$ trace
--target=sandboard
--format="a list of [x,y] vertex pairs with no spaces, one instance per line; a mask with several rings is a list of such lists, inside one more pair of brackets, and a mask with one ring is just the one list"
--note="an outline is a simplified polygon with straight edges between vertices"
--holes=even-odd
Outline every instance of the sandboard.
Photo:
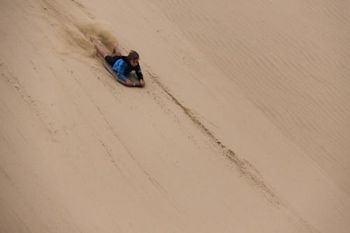
[[128,87],[145,87],[141,85],[136,75],[137,74],[132,73],[127,76],[127,78],[133,83],[129,84],[124,81],[120,79],[119,79],[118,75],[114,72],[111,66],[105,61],[103,61],[103,64],[107,71],[120,83]]

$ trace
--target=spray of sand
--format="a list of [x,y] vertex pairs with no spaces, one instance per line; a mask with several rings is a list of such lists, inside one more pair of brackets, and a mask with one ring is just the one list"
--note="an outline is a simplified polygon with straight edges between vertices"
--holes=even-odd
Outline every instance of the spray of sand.
[[104,29],[101,25],[95,24],[90,24],[76,23],[74,24],[67,24],[64,26],[65,38],[69,46],[73,49],[79,50],[83,54],[89,56],[95,56],[95,48],[92,42],[93,39],[97,39],[102,42],[102,43],[107,49],[112,51],[114,47],[118,49],[118,44],[117,40],[108,30]]

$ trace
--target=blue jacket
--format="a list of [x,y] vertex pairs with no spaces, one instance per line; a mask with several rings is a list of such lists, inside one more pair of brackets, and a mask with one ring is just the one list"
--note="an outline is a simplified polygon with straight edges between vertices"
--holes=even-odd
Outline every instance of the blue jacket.
[[123,81],[126,81],[127,77],[126,76],[130,74],[131,71],[135,70],[137,76],[139,80],[143,79],[143,74],[142,74],[140,66],[138,64],[136,67],[132,67],[128,62],[126,58],[127,57],[120,57],[114,64],[112,68],[117,74],[119,79]]

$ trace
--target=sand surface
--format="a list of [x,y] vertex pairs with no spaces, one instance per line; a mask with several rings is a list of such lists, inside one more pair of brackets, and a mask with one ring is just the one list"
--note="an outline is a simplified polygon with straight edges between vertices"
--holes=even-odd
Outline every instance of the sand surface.
[[[254,233],[291,232],[348,233],[350,229],[350,6],[349,1],[335,0],[314,1],[308,0],[230,0],[176,1],[164,0],[140,1],[99,0],[0,0],[0,233],[95,233],[128,232]],[[95,55],[90,36],[97,36],[109,47],[118,41],[120,51],[137,50],[141,55],[141,63],[147,87],[141,89],[127,88],[116,82]]]

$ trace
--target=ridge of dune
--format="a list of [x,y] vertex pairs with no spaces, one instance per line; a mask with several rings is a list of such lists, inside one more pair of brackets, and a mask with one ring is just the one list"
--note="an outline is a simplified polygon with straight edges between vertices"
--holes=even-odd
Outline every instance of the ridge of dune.
[[[0,120],[0,232],[275,232],[348,232],[350,214],[348,141],[349,137],[349,89],[348,48],[349,5],[342,1],[326,1],[316,4],[311,1],[215,1],[127,1],[102,0],[97,3],[83,0],[2,0],[0,4]],[[124,53],[133,48],[139,51],[146,82],[145,89],[130,89],[117,84],[95,56],[90,36],[98,36],[108,48],[117,42]]]

